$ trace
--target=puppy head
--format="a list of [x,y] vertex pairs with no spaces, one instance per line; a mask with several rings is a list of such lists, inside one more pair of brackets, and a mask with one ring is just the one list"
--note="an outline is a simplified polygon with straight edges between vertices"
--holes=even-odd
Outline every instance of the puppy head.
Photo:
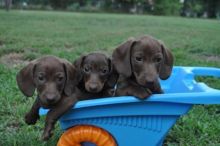
[[17,82],[18,86],[25,96],[33,96],[35,89],[37,89],[37,92],[40,100],[43,106],[48,107],[48,106],[56,104],[57,102],[61,100],[63,94],[70,96],[74,90],[75,74],[75,70],[73,66],[68,62],[65,60],[52,56],[47,56],[33,61],[23,68],[17,75]]
[[93,93],[97,93],[103,90],[104,86],[107,84],[110,86],[116,82],[116,77],[113,77],[111,76],[112,72],[112,65],[111,61],[106,55],[99,53],[92,53],[85,56],[82,56],[73,63],[81,74],[81,79],[87,92]]
[[133,74],[138,84],[142,86],[148,87],[154,83],[158,78],[159,77],[162,79],[167,79],[170,75],[172,70],[173,62],[173,57],[170,51],[161,43],[157,40],[149,36],[144,36],[140,38],[135,40],[136,39],[131,39],[119,46],[113,53],[113,64],[115,65],[116,69],[118,72],[126,77],[130,77]]

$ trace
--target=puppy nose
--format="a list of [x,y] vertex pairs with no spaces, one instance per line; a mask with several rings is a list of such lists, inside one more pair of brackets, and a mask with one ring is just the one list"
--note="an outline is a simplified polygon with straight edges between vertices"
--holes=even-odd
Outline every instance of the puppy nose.
[[151,86],[155,83],[152,81],[146,81],[146,85]]
[[47,100],[46,98],[47,102],[52,103],[56,100],[54,99],[47,98]]
[[89,90],[93,92],[97,91],[98,87],[99,86],[95,83],[91,84],[90,83]]
[[53,103],[55,101],[56,97],[57,96],[51,95],[46,95],[46,98],[47,102]]
[[151,82],[145,82],[150,85],[154,83],[153,81],[149,81]]

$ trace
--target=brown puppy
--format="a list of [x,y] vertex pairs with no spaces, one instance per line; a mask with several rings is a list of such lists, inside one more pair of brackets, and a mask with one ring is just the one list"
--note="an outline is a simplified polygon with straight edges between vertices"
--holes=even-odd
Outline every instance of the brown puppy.
[[150,36],[143,36],[137,39],[132,38],[124,43],[117,47],[113,53],[113,63],[117,71],[121,75],[118,84],[118,88],[116,91],[116,95],[130,95],[135,96],[141,99],[149,97],[152,93],[163,93],[159,83],[158,78],[165,80],[170,76],[172,70],[173,62],[173,56],[169,50],[160,42],[154,38]]
[[88,99],[93,97],[95,98],[108,96],[112,96],[114,86],[117,80],[118,76],[118,75],[113,68],[111,61],[112,60],[105,55],[101,53],[92,53],[81,57],[74,62],[74,65],[81,76],[80,77],[80,81],[78,85],[77,86],[82,92],[84,98],[80,100]]
[[26,114],[25,118],[25,122],[29,125],[31,124],[35,124],[39,117],[39,111],[40,107],[51,108],[46,117],[45,128],[42,137],[43,140],[48,140],[52,135],[52,131],[56,122],[60,117],[63,114],[73,106],[77,101],[75,94],[72,93],[75,92],[75,88],[74,84],[78,81],[74,80],[77,79],[75,69],[70,63],[65,60],[52,56],[46,56],[31,62],[20,71],[17,75],[17,83],[19,88],[23,93],[27,97],[33,96],[35,89],[37,89],[37,97],[30,111]]

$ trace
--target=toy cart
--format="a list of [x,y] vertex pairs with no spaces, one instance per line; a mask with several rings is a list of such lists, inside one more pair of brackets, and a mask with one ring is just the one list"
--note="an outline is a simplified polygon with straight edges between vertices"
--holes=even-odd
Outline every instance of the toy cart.
[[[160,82],[166,94],[155,94],[143,101],[131,96],[114,97],[83,101],[77,103],[74,108],[60,118],[60,124],[62,129],[67,131],[60,137],[60,141],[65,140],[70,142],[68,135],[70,135],[78,125],[78,129],[80,129],[79,125],[82,126],[86,126],[93,125],[94,128],[101,128],[101,130],[107,133],[109,139],[106,139],[106,143],[110,140],[114,140],[112,145],[125,146],[141,146],[145,145],[150,146],[162,146],[164,140],[169,130],[175,123],[180,116],[185,114],[196,104],[220,104],[220,90],[214,89],[209,87],[203,83],[195,82],[195,76],[209,76],[220,77],[220,69],[216,68],[200,67],[180,67],[176,66],[173,70],[171,77],[167,80]],[[84,146],[92,146],[94,141],[85,140]],[[97,142],[104,138],[96,137],[96,145],[110,146],[112,144],[97,144]],[[84,131],[90,132],[94,130],[90,128]],[[64,146],[65,144],[58,144],[58,146]],[[46,111],[41,110],[41,114]],[[102,135],[101,131],[98,135]]]

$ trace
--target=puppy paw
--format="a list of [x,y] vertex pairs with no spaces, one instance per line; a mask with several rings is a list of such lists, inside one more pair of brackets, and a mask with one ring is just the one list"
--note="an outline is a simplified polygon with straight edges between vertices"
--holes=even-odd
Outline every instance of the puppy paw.
[[141,100],[147,99],[150,95],[136,95],[134,96]]
[[111,96],[115,96],[115,90],[114,89],[110,89],[106,91],[105,96],[108,96],[106,97]]
[[158,91],[158,94],[164,94],[164,91],[162,89]]
[[28,113],[25,115],[25,123],[29,125],[34,125],[40,117],[38,114],[34,114]]
[[136,97],[141,100],[142,100],[146,99],[152,95],[152,93],[149,89],[145,89],[145,90],[140,91],[142,92],[136,93],[135,92],[135,97]]

